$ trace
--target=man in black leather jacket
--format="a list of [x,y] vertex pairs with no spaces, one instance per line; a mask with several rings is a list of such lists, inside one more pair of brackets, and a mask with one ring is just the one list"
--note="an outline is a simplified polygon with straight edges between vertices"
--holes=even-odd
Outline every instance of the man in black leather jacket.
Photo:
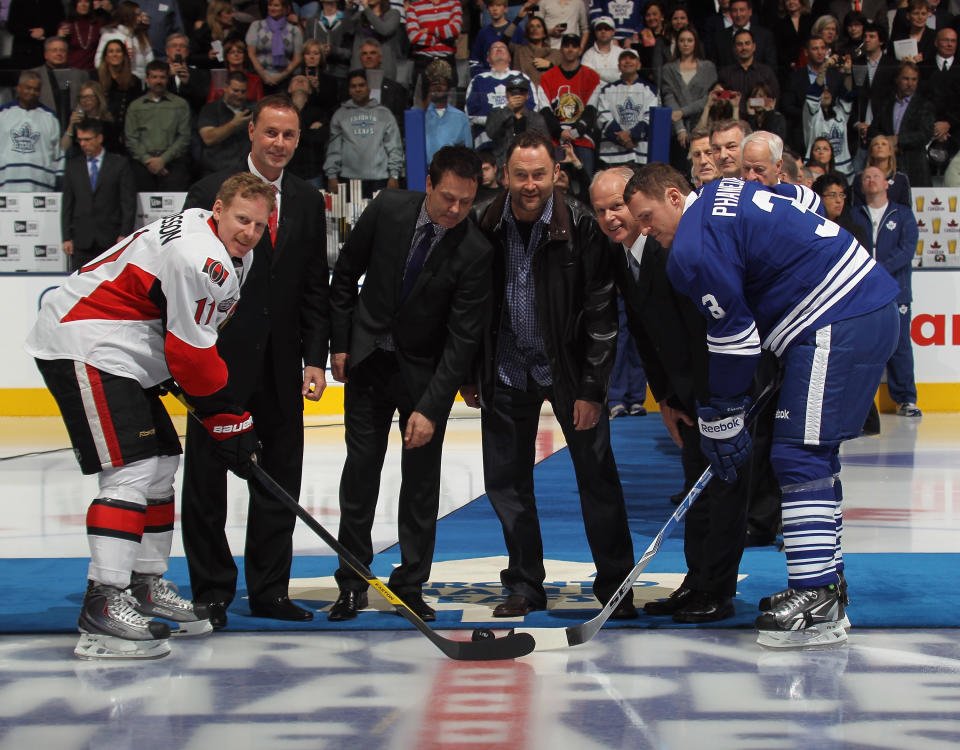
[[[474,209],[482,230],[494,246],[492,316],[481,351],[476,382],[460,390],[468,405],[481,406],[485,485],[502,525],[510,560],[500,579],[511,594],[492,613],[498,617],[518,617],[547,606],[542,541],[534,494],[533,471],[539,415],[543,400],[549,400],[567,442],[576,474],[586,534],[597,569],[593,590],[599,601],[607,602],[633,567],[634,559],[623,495],[611,446],[605,399],[608,379],[615,355],[618,324],[612,273],[603,235],[586,207],[553,189],[558,171],[552,140],[536,130],[518,134],[507,151],[507,192]],[[622,619],[638,616],[629,594],[611,616]]]

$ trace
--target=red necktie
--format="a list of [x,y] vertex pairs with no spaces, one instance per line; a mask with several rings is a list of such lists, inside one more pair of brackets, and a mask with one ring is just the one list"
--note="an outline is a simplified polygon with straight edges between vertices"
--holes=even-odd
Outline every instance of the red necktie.
[[[272,244],[275,248],[278,229],[278,201],[276,201],[268,219],[268,226]],[[276,187],[276,186],[272,186],[276,196],[279,192]]]

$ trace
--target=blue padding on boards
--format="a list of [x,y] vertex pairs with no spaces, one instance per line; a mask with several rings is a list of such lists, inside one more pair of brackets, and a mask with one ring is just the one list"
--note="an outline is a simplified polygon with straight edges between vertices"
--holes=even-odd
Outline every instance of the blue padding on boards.
[[425,135],[425,111],[420,109],[407,109],[404,114],[405,122],[405,136],[407,187],[412,190],[424,191],[427,172]]
[[667,107],[655,107],[650,109],[650,130],[648,146],[648,163],[657,162],[669,163],[670,147],[670,141],[672,129],[671,108]]

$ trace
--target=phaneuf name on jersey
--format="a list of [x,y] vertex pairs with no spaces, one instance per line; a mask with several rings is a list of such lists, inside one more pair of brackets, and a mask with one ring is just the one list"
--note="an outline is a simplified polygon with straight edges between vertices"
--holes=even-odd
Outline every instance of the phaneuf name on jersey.
[[745,184],[742,180],[735,178],[722,178],[720,182],[715,194],[711,211],[712,215],[716,216],[737,217],[736,209],[739,203],[741,193]]

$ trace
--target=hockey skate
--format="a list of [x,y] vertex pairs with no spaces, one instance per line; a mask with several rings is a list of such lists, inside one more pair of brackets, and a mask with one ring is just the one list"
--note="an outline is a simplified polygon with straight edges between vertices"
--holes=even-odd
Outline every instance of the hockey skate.
[[129,590],[134,600],[133,607],[140,614],[146,617],[160,618],[168,621],[172,624],[170,637],[192,637],[205,636],[212,632],[213,628],[205,612],[197,611],[192,602],[181,597],[175,585],[157,575],[133,573]]
[[839,585],[830,585],[822,587],[795,590],[776,607],[758,617],[755,624],[759,631],[757,643],[770,648],[825,648],[842,645],[847,639],[847,633],[842,624],[845,614]]
[[134,608],[134,598],[126,591],[109,585],[89,581],[78,621],[78,628],[82,634],[75,649],[75,656],[85,659],[154,659],[163,657],[171,653],[167,639],[170,633],[169,625],[153,621],[139,614]]
[[[763,598],[759,601],[758,608],[761,612],[768,612],[778,607],[791,596],[795,594],[796,590],[792,588],[788,588]],[[848,616],[845,611],[850,602],[848,594],[847,584],[843,573],[838,573],[839,579],[839,590],[844,612],[841,623],[844,630],[849,631],[852,626]]]

